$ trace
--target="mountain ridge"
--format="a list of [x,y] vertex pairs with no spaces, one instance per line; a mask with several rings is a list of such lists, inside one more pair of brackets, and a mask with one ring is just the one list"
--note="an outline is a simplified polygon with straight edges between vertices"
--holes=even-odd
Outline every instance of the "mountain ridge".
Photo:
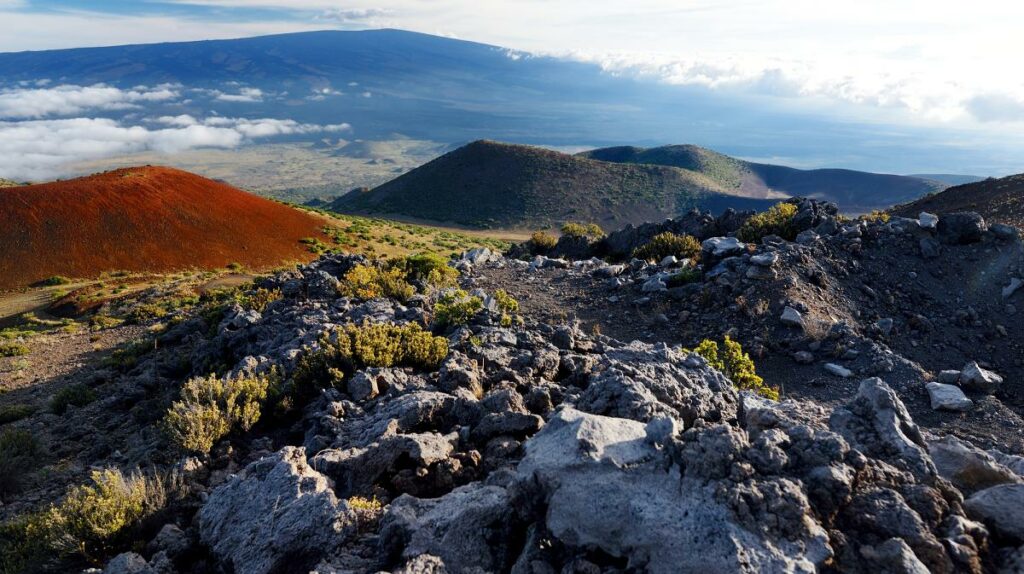
[[848,212],[861,212],[887,208],[893,204],[912,200],[927,194],[945,189],[948,185],[938,181],[912,177],[833,168],[805,170],[784,166],[746,161],[695,145],[683,144],[648,148],[624,146],[598,149],[580,153],[581,157],[623,163],[665,165],[698,171],[706,174],[727,189],[733,189],[740,194],[755,197],[799,196],[832,201]]
[[760,199],[727,195],[718,184],[702,174],[665,166],[620,164],[594,160],[537,147],[478,140],[449,153],[376,188],[349,193],[332,202],[332,209],[343,212],[385,215],[399,215],[485,227],[552,227],[571,220],[586,221],[612,227],[669,217],[696,207],[721,209],[727,207],[746,209],[767,207],[771,202]]

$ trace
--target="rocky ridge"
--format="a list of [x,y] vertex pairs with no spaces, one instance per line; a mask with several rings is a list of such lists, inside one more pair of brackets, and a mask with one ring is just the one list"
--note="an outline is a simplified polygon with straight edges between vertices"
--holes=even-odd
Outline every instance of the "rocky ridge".
[[[151,527],[150,542],[107,563],[105,572],[516,572],[704,572],[709,564],[736,572],[1014,572],[1024,563],[1024,460],[1013,442],[993,448],[919,427],[915,420],[927,395],[922,368],[893,352],[884,338],[911,328],[903,317],[884,322],[866,309],[830,308],[840,321],[797,299],[770,300],[760,322],[782,338],[743,341],[757,356],[778,356],[791,365],[832,356],[847,393],[825,400],[786,391],[781,403],[738,391],[727,377],[673,341],[629,341],[530,313],[524,297],[523,323],[503,327],[488,281],[506,272],[522,281],[557,273],[613,291],[623,304],[675,306],[680,314],[707,297],[709,321],[723,321],[722,302],[789,283],[795,261],[802,261],[800,281],[832,280],[838,253],[867,257],[875,241],[892,248],[933,239],[942,251],[1019,245],[978,228],[977,219],[938,220],[935,231],[903,219],[884,223],[840,223],[824,208],[795,243],[769,237],[753,250],[732,237],[704,237],[703,280],[680,287],[644,288],[660,273],[674,274],[680,261],[612,263],[541,258],[521,262],[481,249],[454,263],[464,273],[463,283],[486,302],[467,325],[443,330],[450,350],[437,371],[366,367],[317,395],[286,425],[258,427],[220,442],[209,456],[179,459],[167,450],[145,415],[185,379],[217,365],[226,373],[293,373],[300,358],[320,346],[321,336],[339,325],[364,323],[431,324],[430,298],[360,300],[339,295],[338,279],[364,259],[335,255],[261,281],[257,286],[282,293],[261,312],[231,307],[212,328],[203,317],[184,317],[158,336],[158,347],[124,372],[103,375],[117,399],[71,411],[69,423],[103,417],[138,431],[113,437],[94,464],[128,468],[153,464],[180,468],[190,482],[190,498]],[[961,388],[980,402],[997,401],[1011,383],[979,363],[929,381]],[[378,500],[381,508],[367,512],[360,500]]]

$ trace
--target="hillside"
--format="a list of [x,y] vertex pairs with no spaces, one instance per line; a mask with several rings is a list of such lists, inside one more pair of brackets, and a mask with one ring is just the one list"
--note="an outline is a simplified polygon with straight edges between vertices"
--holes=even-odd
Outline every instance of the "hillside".
[[895,203],[909,201],[946,188],[947,184],[940,181],[913,177],[872,173],[841,169],[825,169],[803,170],[776,165],[748,162],[693,145],[672,145],[653,148],[622,147],[604,148],[581,153],[580,157],[621,163],[666,165],[699,172],[720,185],[731,193],[752,197],[771,197],[778,194],[816,198],[836,202],[844,212],[856,213],[885,208]]
[[288,261],[307,260],[312,256],[299,239],[316,234],[322,222],[313,216],[187,172],[161,167],[143,167],[124,169],[66,181],[4,189],[0,196],[0,289],[18,288],[51,276],[92,277],[104,271],[167,271],[191,268],[218,268],[234,262],[253,268],[272,267]]
[[751,209],[765,206],[770,202],[724,194],[726,188],[704,175],[670,167],[650,165],[626,165],[588,159],[539,148],[477,140],[372,190],[351,193],[336,200],[331,207],[340,212],[395,215],[474,226],[507,228],[555,226],[570,220],[593,222],[609,227],[670,217],[695,207],[720,210],[728,207]]
[[915,217],[923,211],[939,214],[961,211],[977,211],[989,222],[1002,223],[1019,227],[1024,226],[1024,173],[997,179],[991,178],[979,182],[951,187],[942,192],[893,208],[895,214]]

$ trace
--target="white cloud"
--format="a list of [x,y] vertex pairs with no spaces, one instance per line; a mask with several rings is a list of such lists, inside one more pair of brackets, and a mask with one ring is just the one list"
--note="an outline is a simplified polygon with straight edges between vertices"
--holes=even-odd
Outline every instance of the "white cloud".
[[250,103],[261,102],[263,98],[264,94],[259,88],[241,88],[238,94],[231,94],[219,93],[216,95],[216,99],[221,101]]
[[395,13],[394,10],[378,8],[358,8],[344,9],[334,8],[323,12],[317,19],[329,21],[346,26],[385,27],[389,26],[391,21],[387,19]]
[[1024,99],[1004,94],[990,94],[981,94],[970,99],[967,103],[967,109],[979,122],[1024,122]]
[[173,153],[196,148],[235,148],[252,139],[283,135],[349,131],[349,124],[324,125],[304,124],[291,120],[230,118],[215,117],[200,120],[188,115],[159,117],[151,123],[167,127],[152,129],[138,125],[126,125],[115,120],[103,118],[80,118],[10,122],[0,121],[0,177],[21,180],[44,180],[65,174],[66,166],[72,163],[147,151]]
[[73,115],[93,110],[120,110],[138,107],[138,103],[168,101],[179,97],[178,86],[170,85],[160,85],[152,88],[141,86],[126,90],[99,84],[90,87],[63,85],[50,88],[28,89],[19,88],[0,90],[0,118],[9,119],[38,118]]

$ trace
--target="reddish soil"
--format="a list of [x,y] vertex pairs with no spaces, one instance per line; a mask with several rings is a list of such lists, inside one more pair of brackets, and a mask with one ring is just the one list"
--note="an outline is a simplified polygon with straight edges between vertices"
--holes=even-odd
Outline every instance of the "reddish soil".
[[0,290],[19,288],[52,276],[93,277],[104,271],[163,272],[197,268],[221,268],[234,261],[252,269],[264,269],[292,261],[307,261],[313,257],[299,241],[302,237],[319,236],[320,218],[184,171],[162,167],[139,167],[118,170],[76,179],[0,190]]

